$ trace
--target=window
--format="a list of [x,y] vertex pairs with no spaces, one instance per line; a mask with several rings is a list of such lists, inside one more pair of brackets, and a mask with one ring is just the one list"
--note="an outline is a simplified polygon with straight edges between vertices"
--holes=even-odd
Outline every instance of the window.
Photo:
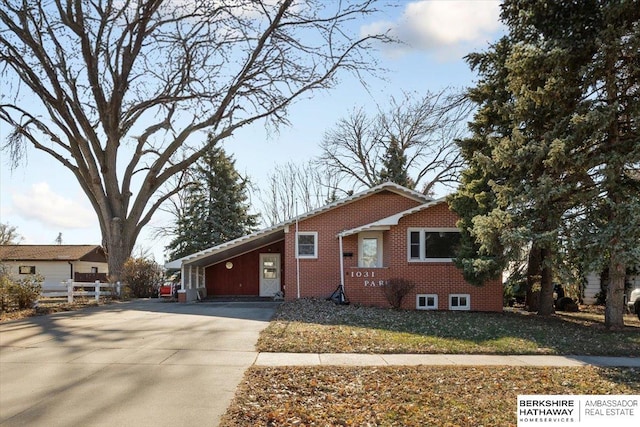
[[420,250],[421,246],[420,242],[420,238],[421,232],[417,231],[411,231],[410,234],[410,244],[409,242],[410,250],[410,259],[421,259]]
[[449,310],[470,310],[470,294],[450,294],[449,297]]
[[426,228],[422,229],[416,228],[410,228],[408,231],[408,257],[409,261],[451,261],[455,256],[455,250],[459,243],[460,239],[460,234],[458,229],[454,228]]
[[91,267],[91,273],[94,274],[98,274],[98,267]]
[[416,308],[419,310],[438,310],[438,294],[417,294],[416,297]]
[[296,257],[301,258],[317,258],[317,232],[299,232],[297,234]]
[[36,274],[36,267],[34,266],[19,266],[19,274]]
[[359,233],[359,249],[358,266],[362,268],[373,268],[382,267],[382,253],[383,255],[382,244],[383,238],[381,232],[371,232],[367,233]]
[[263,278],[266,279],[276,279],[278,278],[277,273],[277,268],[276,263],[277,259],[273,258],[274,259],[269,259],[265,257],[262,264],[263,270]]

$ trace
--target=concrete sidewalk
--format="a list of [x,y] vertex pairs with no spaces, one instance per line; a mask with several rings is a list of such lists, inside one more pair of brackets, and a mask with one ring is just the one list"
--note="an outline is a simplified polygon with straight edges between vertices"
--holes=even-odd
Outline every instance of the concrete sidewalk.
[[540,355],[477,355],[455,354],[367,354],[329,353],[325,354],[283,353],[258,353],[254,366],[383,366],[399,365],[456,366],[544,366],[567,367],[592,366],[605,367],[633,367],[640,368],[640,357],[572,356]]

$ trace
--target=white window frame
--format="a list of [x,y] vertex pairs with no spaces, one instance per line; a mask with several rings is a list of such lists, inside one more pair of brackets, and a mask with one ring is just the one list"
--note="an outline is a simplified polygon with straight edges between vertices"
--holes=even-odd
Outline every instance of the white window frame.
[[[438,310],[438,295],[436,294],[417,294],[416,297],[416,309],[419,310]],[[424,298],[427,303],[427,305],[423,306],[419,305],[420,298]],[[428,300],[429,298],[433,298],[434,300],[434,304],[432,305],[428,305]]]
[[[318,259],[318,232],[297,232],[295,242],[295,254],[296,258],[303,259]],[[310,255],[311,254],[299,254],[299,238],[302,236],[314,236],[314,253]]]
[[[440,227],[436,228],[432,227],[425,227],[419,228],[417,227],[407,228],[407,258],[408,262],[453,262],[453,258],[430,258],[426,257],[425,248],[425,233],[443,232],[448,233],[454,233],[452,232],[460,233],[460,229],[455,227]],[[411,258],[411,232],[419,232],[419,252],[420,250],[419,258]]]
[[[469,311],[470,309],[470,294],[450,294],[449,297],[449,310],[458,311]],[[458,305],[454,306],[453,303],[454,298],[458,298],[458,303],[460,298],[466,298],[466,305],[462,306],[458,304]]]
[[[379,268],[383,267],[383,232],[365,232],[358,234],[358,268]],[[373,267],[363,265],[363,239],[373,239],[374,237],[377,241],[377,256],[376,265]]]

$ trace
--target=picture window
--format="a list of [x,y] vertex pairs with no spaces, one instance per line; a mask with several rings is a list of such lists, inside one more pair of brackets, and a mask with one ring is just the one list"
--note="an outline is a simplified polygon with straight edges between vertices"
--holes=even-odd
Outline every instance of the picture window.
[[408,230],[408,260],[413,262],[430,261],[451,262],[455,256],[455,252],[460,242],[460,233],[458,229],[454,228],[412,228]]

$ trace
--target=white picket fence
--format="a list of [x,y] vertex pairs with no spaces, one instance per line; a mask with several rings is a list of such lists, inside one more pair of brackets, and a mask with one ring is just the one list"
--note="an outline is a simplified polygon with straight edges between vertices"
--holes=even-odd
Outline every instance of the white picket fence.
[[[97,302],[102,297],[116,295],[120,295],[121,287],[120,282],[114,283],[101,283],[98,281],[92,282],[75,282],[71,279],[70,279],[61,283],[60,287],[43,289],[41,293],[41,298],[52,298],[67,297],[67,302],[72,303],[75,297],[94,297]],[[94,290],[86,290],[87,288]]]

